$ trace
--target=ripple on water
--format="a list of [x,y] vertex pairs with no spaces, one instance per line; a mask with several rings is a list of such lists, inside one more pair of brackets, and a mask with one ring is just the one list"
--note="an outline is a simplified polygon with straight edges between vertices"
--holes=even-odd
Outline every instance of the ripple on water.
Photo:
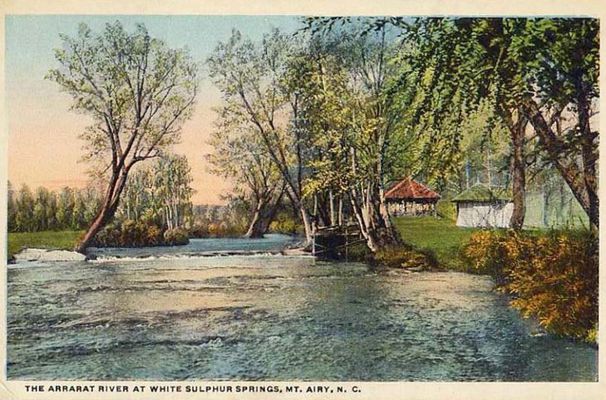
[[594,381],[597,377],[597,351],[589,346],[552,337],[532,335],[537,331],[523,320],[492,288],[492,281],[483,277],[450,272],[388,275],[371,273],[363,264],[317,262],[310,258],[264,256],[230,256],[224,257],[118,260],[96,263],[62,263],[8,270],[8,376],[12,379],[82,379],[101,380],[136,379],[177,380],[181,379],[445,381]]

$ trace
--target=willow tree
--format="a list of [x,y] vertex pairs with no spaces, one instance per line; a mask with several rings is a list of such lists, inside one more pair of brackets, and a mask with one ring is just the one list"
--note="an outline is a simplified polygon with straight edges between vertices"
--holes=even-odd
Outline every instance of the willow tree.
[[151,37],[143,25],[138,25],[131,34],[118,22],[107,24],[101,33],[94,33],[86,24],[81,24],[75,37],[61,35],[64,47],[55,51],[55,57],[59,64],[58,68],[49,71],[47,78],[59,84],[73,99],[72,109],[89,116],[93,122],[80,137],[86,142],[84,159],[92,163],[94,173],[102,176],[106,182],[105,194],[101,206],[80,243],[76,247],[77,251],[84,252],[98,231],[112,219],[120,202],[120,197],[132,167],[142,161],[159,156],[164,149],[178,141],[183,123],[190,117],[197,92],[197,67],[186,49],[171,49],[163,41]]
[[[442,128],[447,118],[454,113],[462,115],[465,110],[476,109],[483,99],[491,102],[495,114],[510,132],[512,155],[511,167],[514,197],[513,227],[521,229],[524,219],[525,159],[524,149],[526,125],[531,126],[539,139],[538,148],[561,175],[588,216],[592,226],[597,227],[599,219],[599,202],[597,191],[598,132],[591,121],[592,109],[599,96],[598,80],[599,70],[599,23],[597,19],[579,18],[441,18],[419,19],[413,25],[408,21],[393,18],[381,20],[381,24],[392,23],[404,29],[407,41],[418,48],[413,67],[427,78],[427,85],[418,85],[427,93],[419,95],[420,101],[415,106],[417,115],[431,115],[437,126]],[[457,143],[460,132],[452,136],[453,143]],[[435,131],[439,135],[444,133],[439,129]],[[463,123],[460,118],[455,125]]]

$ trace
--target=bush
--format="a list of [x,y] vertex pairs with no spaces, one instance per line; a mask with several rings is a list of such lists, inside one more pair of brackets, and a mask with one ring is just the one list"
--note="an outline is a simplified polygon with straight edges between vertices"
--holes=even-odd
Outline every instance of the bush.
[[187,232],[181,229],[168,230],[164,233],[161,228],[153,224],[139,221],[129,220],[109,224],[96,234],[94,241],[94,245],[98,247],[135,247],[185,244],[189,242]]
[[457,217],[457,213],[455,204],[449,199],[441,199],[437,202],[436,207],[437,214],[442,218],[452,221],[456,221]]
[[293,218],[288,218],[280,217],[280,218],[271,222],[269,229],[271,232],[287,234],[293,234],[297,232],[298,228],[297,222]]
[[377,252],[374,256],[375,263],[389,268],[420,269],[432,269],[437,267],[438,263],[436,257],[429,250],[417,250],[410,246],[404,245],[402,246],[398,246],[388,247]]
[[176,228],[172,229],[169,229],[165,231],[163,235],[164,239],[164,245],[184,245],[189,243],[189,239],[186,231],[180,228]]
[[560,232],[554,231],[544,235],[514,232],[500,233],[484,231],[474,234],[464,249],[464,255],[478,273],[489,273],[497,278],[500,290],[513,296],[511,304],[526,317],[536,317],[541,325],[548,331],[556,334],[585,339],[590,341],[595,339],[598,314],[598,238],[590,233]]
[[369,262],[373,261],[372,260],[372,254],[368,247],[365,243],[358,243],[348,246],[347,251],[347,261]]
[[190,230],[190,237],[199,238],[205,238],[209,236],[208,227],[201,224],[195,224]]
[[469,266],[464,272],[490,275],[494,277],[498,284],[504,284],[504,267],[507,261],[507,250],[505,245],[506,237],[499,231],[483,230],[472,234],[468,242],[462,249],[461,257],[464,261],[464,265]]

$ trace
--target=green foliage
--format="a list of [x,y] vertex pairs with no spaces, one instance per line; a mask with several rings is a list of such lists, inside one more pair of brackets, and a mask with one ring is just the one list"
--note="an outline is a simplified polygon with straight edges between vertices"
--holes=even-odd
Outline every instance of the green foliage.
[[142,220],[149,224],[154,224],[166,229],[181,227],[191,222],[192,212],[191,196],[195,193],[191,186],[193,180],[190,167],[187,158],[181,155],[164,154],[152,163],[141,165],[129,175],[115,218],[119,220]]
[[457,217],[456,209],[456,205],[449,199],[441,198],[436,205],[436,210],[439,217],[452,222],[456,221]]
[[[73,98],[72,109],[91,116],[93,123],[81,136],[86,143],[84,159],[96,164],[95,173],[127,171],[134,163],[158,155],[159,151],[178,141],[182,124],[190,117],[198,86],[197,66],[186,49],[171,49],[161,40],[151,37],[143,24],[138,24],[133,32],[127,32],[121,23],[117,21],[105,24],[103,31],[95,32],[86,24],[80,24],[76,38],[61,34],[62,48],[55,50],[55,57],[59,66],[49,71],[46,78],[56,83]],[[109,164],[114,168],[106,168]]]
[[288,215],[285,213],[280,213],[276,219],[271,223],[269,229],[271,232],[287,234],[292,234],[301,233],[302,227],[293,217]]
[[175,245],[187,244],[189,242],[187,231],[178,228],[163,230],[158,226],[140,221],[128,220],[117,221],[107,225],[95,235],[94,246],[101,247],[135,247],[152,246]]
[[420,270],[424,270],[436,268],[438,264],[436,257],[430,250],[417,250],[411,246],[403,245],[401,246],[392,246],[380,249],[379,251],[374,254],[374,263],[378,265],[393,268],[399,268]]
[[24,248],[38,248],[53,249],[72,250],[77,240],[83,233],[83,231],[77,230],[72,231],[68,230],[63,231],[52,231],[30,232],[8,232],[8,257],[9,259],[15,254]]
[[347,247],[347,253],[346,257],[348,261],[367,262],[372,262],[373,258],[373,254],[370,251],[367,245],[363,243],[357,243],[353,245]]
[[243,224],[234,224],[227,221],[218,221],[214,222],[209,222],[208,224],[196,223],[189,231],[189,237],[196,238],[231,238],[242,237],[246,232],[247,226]]
[[184,230],[180,228],[167,229],[163,234],[164,241],[164,245],[184,245],[189,243],[188,233]]
[[[556,167],[582,204],[592,223],[597,226],[597,180],[596,167],[598,144],[591,117],[598,96],[599,48],[599,20],[590,18],[420,18],[413,25],[387,18],[385,23],[401,24],[408,44],[413,48],[411,68],[402,71],[402,87],[395,91],[403,95],[408,106],[402,109],[410,114],[408,123],[428,136],[428,148],[434,151],[440,164],[445,165],[449,158],[456,163],[456,156],[473,142],[465,144],[461,139],[470,116],[481,111],[484,106],[491,115],[484,123],[484,132],[501,131],[504,126],[513,132],[517,121],[528,120],[541,140],[531,142],[551,165]],[[411,80],[418,82],[411,97],[409,86]]]
[[57,192],[39,186],[33,194],[27,185],[23,185],[19,191],[15,192],[9,182],[8,203],[8,232],[37,232],[51,230],[76,230],[85,229],[98,211],[100,206],[101,196],[97,190],[91,187],[80,189],[65,187]]
[[189,231],[190,237],[200,238],[217,237],[241,237],[246,233],[248,225],[248,218],[249,214],[248,207],[240,201],[240,198],[230,198],[229,203],[224,206],[202,205],[195,206],[193,210],[193,223]]
[[464,257],[469,261],[475,270],[481,273],[488,273],[496,277],[502,291],[509,294],[513,297],[511,305],[521,311],[524,316],[537,318],[540,324],[549,332],[589,340],[595,340],[598,314],[598,271],[599,267],[598,246],[598,238],[590,232],[553,231],[543,234],[510,231],[504,232],[483,231],[474,234],[463,250]]

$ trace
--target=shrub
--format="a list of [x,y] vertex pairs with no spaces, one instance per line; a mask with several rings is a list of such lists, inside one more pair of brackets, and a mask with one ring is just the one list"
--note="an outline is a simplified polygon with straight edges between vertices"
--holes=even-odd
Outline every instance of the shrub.
[[128,220],[109,224],[96,234],[94,245],[98,247],[137,247],[166,245],[181,244],[188,243],[188,233],[181,229],[167,230],[164,234],[161,228],[153,224],[140,221]]
[[201,224],[195,224],[190,230],[190,237],[199,238],[205,238],[209,236],[208,228],[205,226]]
[[510,303],[526,317],[536,317],[540,324],[549,332],[584,339],[590,341],[597,336],[596,331],[598,312],[598,238],[590,233],[560,232],[555,231],[542,235],[515,232],[499,233],[485,231],[474,234],[464,250],[464,255],[478,273],[489,273],[497,278],[500,289],[514,298]]
[[146,231],[145,241],[148,246],[153,246],[162,245],[163,241],[163,235],[161,229],[155,225],[148,225]]
[[392,246],[378,251],[374,256],[375,263],[384,266],[392,268],[403,268],[408,269],[412,268],[419,269],[431,269],[437,267],[438,265],[436,258],[430,251],[424,250],[419,250],[415,249],[410,246],[405,245],[403,246]]
[[[368,247],[365,243],[358,243],[348,246],[347,251],[347,260],[352,261],[367,262],[372,261],[372,254]],[[345,257],[345,255],[342,256]]]
[[449,199],[444,198],[439,200],[436,205],[437,214],[441,217],[451,221],[456,221],[457,217],[457,213],[455,204]]
[[176,228],[172,229],[169,229],[165,231],[163,235],[164,239],[164,245],[184,245],[189,243],[189,239],[186,231],[180,228]]
[[504,268],[507,261],[507,250],[505,245],[506,239],[504,235],[499,231],[483,230],[472,234],[468,242],[462,249],[461,257],[465,262],[464,264],[470,266],[464,271],[473,273],[490,275],[494,277],[498,284],[504,283]]
[[297,223],[294,219],[281,216],[279,219],[272,221],[269,228],[271,232],[287,234],[293,234],[297,232],[299,227],[298,227]]

